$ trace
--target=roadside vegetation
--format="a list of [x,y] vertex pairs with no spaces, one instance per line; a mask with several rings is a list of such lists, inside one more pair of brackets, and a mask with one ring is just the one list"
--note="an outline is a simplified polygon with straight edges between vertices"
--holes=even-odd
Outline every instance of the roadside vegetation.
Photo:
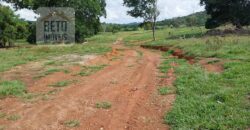
[[175,87],[177,88],[177,98],[173,108],[171,112],[167,113],[164,118],[165,122],[171,125],[173,129],[247,129],[249,125],[250,118],[250,113],[249,109],[250,105],[249,100],[249,93],[250,89],[248,86],[250,85],[249,78],[250,73],[248,71],[250,63],[249,62],[233,61],[225,63],[225,71],[221,74],[209,73],[204,70],[201,66],[197,65],[192,65],[188,64],[185,60],[179,59],[171,59],[167,58],[165,62],[175,62],[179,64],[179,66],[175,67],[176,71],[177,79],[175,83]]
[[[250,125],[250,109],[249,96],[250,88],[248,87],[250,84],[250,74],[248,70],[250,69],[250,47],[250,40],[249,36],[242,36],[230,35],[222,37],[218,36],[202,36],[203,34],[198,37],[195,35],[192,37],[192,34],[199,34],[198,27],[196,31],[192,28],[178,28],[175,33],[175,37],[168,35],[163,36],[162,33],[167,32],[167,30],[161,30],[157,32],[158,40],[145,42],[144,45],[153,46],[161,46],[170,48],[169,52],[165,52],[163,56],[165,60],[163,62],[160,69],[164,74],[171,68],[170,64],[174,62],[178,64],[178,66],[174,67],[177,79],[175,83],[177,98],[171,111],[165,115],[164,119],[165,123],[171,125],[172,129],[226,129],[247,129]],[[223,66],[224,69],[222,73],[215,73],[207,72],[199,63],[198,61],[206,58],[215,58],[224,63]],[[193,65],[189,64],[185,59],[168,58],[173,53],[175,49],[181,49],[185,55],[194,57],[196,61]],[[144,41],[151,38],[139,33],[136,35],[136,40]],[[158,90],[159,94],[164,95],[168,93],[168,88],[159,88]],[[213,64],[219,61],[215,61],[213,62],[209,62],[209,64]],[[184,35],[189,35],[190,37],[184,37]],[[133,40],[129,38],[126,40],[130,41]]]

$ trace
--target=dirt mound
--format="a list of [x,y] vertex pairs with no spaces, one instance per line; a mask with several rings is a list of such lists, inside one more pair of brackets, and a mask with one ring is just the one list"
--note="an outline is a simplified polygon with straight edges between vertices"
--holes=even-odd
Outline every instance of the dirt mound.
[[195,63],[195,59],[194,57],[185,55],[185,54],[181,49],[177,49],[172,47],[162,46],[155,46],[143,45],[141,46],[142,48],[153,49],[163,51],[165,51],[163,52],[171,51],[173,56],[175,56],[180,59],[186,59],[190,64],[194,64]]

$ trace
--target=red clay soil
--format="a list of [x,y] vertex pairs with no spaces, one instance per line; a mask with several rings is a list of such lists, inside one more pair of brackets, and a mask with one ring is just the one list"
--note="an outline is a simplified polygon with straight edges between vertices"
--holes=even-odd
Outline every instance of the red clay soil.
[[142,48],[153,49],[162,51],[166,52],[170,50],[173,50],[173,54],[171,55],[175,56],[180,59],[186,59],[190,64],[194,64],[195,63],[195,59],[194,57],[185,55],[185,54],[181,49],[177,49],[172,47],[164,46],[155,46],[141,45]]
[[[217,59],[215,58],[203,58],[205,59],[201,59],[199,62],[204,68],[204,69],[208,71],[208,72],[221,73],[224,71],[224,63]],[[218,62],[212,63],[213,61],[217,61],[218,60]]]
[[141,47],[149,49],[153,49],[162,51],[167,52],[165,51],[173,50],[173,52],[172,56],[180,59],[185,59],[191,64],[199,63],[206,71],[214,73],[222,73],[224,70],[224,66],[223,68],[224,63],[220,61],[219,62],[211,63],[214,61],[219,60],[215,58],[202,58],[199,60],[198,60],[194,57],[185,55],[185,52],[184,54],[183,50],[170,47],[164,46],[154,46],[142,45]]
[[[161,96],[157,93],[157,88],[161,79],[158,78],[159,73],[157,67],[160,63],[160,54],[144,49],[135,48],[131,50],[120,45],[114,45],[114,48],[112,52],[93,60],[88,63],[91,64],[110,64],[106,68],[90,76],[84,77],[74,76],[60,72],[52,74],[37,81],[31,85],[32,91],[41,91],[48,88],[48,85],[54,82],[73,79],[79,80],[77,82],[68,86],[56,95],[51,100],[41,100],[31,103],[23,102],[16,98],[8,98],[0,100],[0,111],[9,114],[7,115],[17,114],[21,116],[20,120],[14,121],[9,121],[5,119],[0,119],[0,124],[4,126],[9,130],[62,130],[67,129],[90,130],[165,130],[170,128],[167,125],[163,124],[163,116],[165,112],[170,110],[171,106],[175,99],[175,95]],[[96,108],[95,103],[104,101],[107,101],[111,103],[112,107],[106,110]],[[80,122],[80,126],[73,128],[67,128],[63,123],[70,120],[77,120]],[[171,85],[175,79],[173,69],[171,69],[167,75],[166,85]],[[74,73],[80,70],[80,68],[76,66],[71,68]],[[113,56],[119,57],[117,60],[112,60]],[[144,54],[142,55],[138,54],[138,50]]]

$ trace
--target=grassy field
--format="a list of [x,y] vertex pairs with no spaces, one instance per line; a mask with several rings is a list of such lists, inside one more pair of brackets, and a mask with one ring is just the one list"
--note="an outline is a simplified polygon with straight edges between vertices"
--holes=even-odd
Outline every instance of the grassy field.
[[[163,41],[167,39],[175,39],[183,37],[189,38],[190,37],[199,37],[204,34],[204,33],[206,30],[205,28],[199,27],[195,27],[191,28],[170,28],[159,30],[157,30],[156,35],[157,41]],[[130,34],[125,37],[124,38],[124,42],[128,44],[130,44],[134,42],[138,42],[147,41],[147,42],[151,40],[152,40],[152,31],[136,31],[134,32],[130,32]]]
[[[88,54],[102,54],[111,50],[111,43],[115,42],[117,38],[120,34],[119,33],[114,35],[110,33],[106,33],[104,34],[100,34],[95,36],[88,39],[87,40],[88,42],[83,45],[82,44],[68,45],[50,45],[26,46],[22,46],[18,48],[2,49],[0,51],[0,61],[4,61],[5,62],[0,62],[0,72],[6,71],[7,70],[18,65],[25,64],[32,61],[35,61],[47,58],[53,56],[58,56],[68,54],[77,54],[81,55]],[[21,44],[24,45],[24,43]]]
[[[209,73],[202,68],[200,64],[190,65],[187,61],[179,59],[170,59],[166,56],[170,53],[163,54],[165,59],[160,68],[164,72],[170,68],[169,63],[176,62],[180,65],[175,67],[176,71],[177,79],[175,83],[177,98],[172,111],[166,114],[164,118],[165,123],[171,125],[172,129],[180,130],[189,129],[204,129],[225,130],[246,129],[250,127],[250,104],[249,100],[250,84],[250,40],[249,36],[234,36],[234,35],[222,37],[217,37],[203,36],[202,32],[198,29],[184,28],[182,29],[176,29],[175,34],[177,36],[169,35],[168,30],[161,30],[157,32],[158,40],[153,42],[146,42],[145,45],[158,46],[164,46],[178,48],[182,49],[186,55],[202,58],[217,58],[220,60],[225,62],[224,67],[224,73]],[[142,34],[136,36],[136,40],[140,40],[144,41],[151,38],[150,35],[146,36]],[[126,41],[132,41],[129,37]]]

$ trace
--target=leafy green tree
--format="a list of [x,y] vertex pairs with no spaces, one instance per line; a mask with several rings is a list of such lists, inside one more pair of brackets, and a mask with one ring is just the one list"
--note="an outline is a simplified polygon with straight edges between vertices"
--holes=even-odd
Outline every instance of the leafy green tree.
[[12,46],[13,43],[16,37],[16,23],[15,21],[17,18],[14,14],[12,10],[8,7],[7,7],[0,5],[0,15],[1,13],[0,18],[0,47]]
[[36,23],[34,22],[29,22],[28,29],[30,33],[28,37],[27,38],[27,42],[29,42],[31,44],[36,44]]
[[105,10],[106,4],[105,0],[3,0],[9,3],[13,3],[16,9],[20,9],[25,8],[35,10],[39,8],[40,7],[71,7],[75,9],[76,13],[75,12],[76,20],[76,34],[75,32],[77,42],[83,42],[86,37],[93,35],[98,33],[101,25],[100,22],[100,17],[102,16],[106,16],[106,12]]
[[158,17],[160,13],[157,7],[157,0],[124,0],[124,5],[132,9],[128,11],[128,14],[132,16],[133,17],[140,17],[144,19],[144,22],[148,22],[152,23],[153,37],[154,41],[156,39],[155,37],[156,23],[157,17]]
[[249,14],[250,8],[250,1],[248,0],[201,0],[201,4],[204,5],[205,5],[205,7],[207,14],[211,16],[207,21],[206,24],[206,28],[210,28],[208,29],[219,27],[219,26],[227,23],[231,23],[237,27],[238,28],[242,28],[242,26],[250,25],[250,12]]
[[22,19],[18,19],[15,21],[16,25],[16,32],[17,30],[16,34],[17,32],[16,38],[19,39],[27,39],[27,37],[28,37],[30,33],[29,32],[29,26],[28,22],[27,22]]

